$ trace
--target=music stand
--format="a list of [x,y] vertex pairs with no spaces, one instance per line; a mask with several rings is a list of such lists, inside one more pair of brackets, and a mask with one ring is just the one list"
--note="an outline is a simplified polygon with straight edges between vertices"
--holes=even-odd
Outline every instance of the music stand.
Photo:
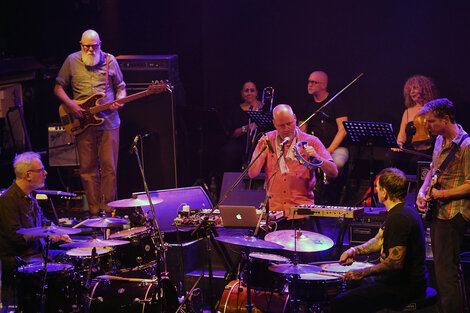
[[393,133],[392,125],[390,123],[380,122],[345,121],[343,121],[343,125],[353,144],[370,148],[370,156],[369,163],[370,169],[369,173],[370,187],[370,191],[368,195],[366,195],[364,199],[360,200],[359,204],[370,197],[374,205],[376,206],[377,202],[374,195],[374,180],[375,174],[373,171],[373,148],[376,147],[395,148],[399,148],[395,137]]
[[248,116],[249,116],[250,120],[256,124],[258,130],[264,133],[270,131],[274,130],[273,119],[272,112],[254,111],[245,111]]

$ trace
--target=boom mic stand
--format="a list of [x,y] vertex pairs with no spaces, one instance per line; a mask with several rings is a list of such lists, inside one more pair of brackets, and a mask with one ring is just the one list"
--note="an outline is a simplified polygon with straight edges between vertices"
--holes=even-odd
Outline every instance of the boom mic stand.
[[[144,172],[137,145],[135,140],[131,147],[131,152],[135,153],[137,160],[143,183],[145,192],[146,193],[153,216],[153,224],[151,228],[151,237],[156,249],[157,265],[157,293],[155,294],[161,295],[160,288],[162,288],[161,279],[161,265],[162,261],[165,275],[169,274],[167,273],[166,255],[166,248],[157,222],[155,210],[149,191]],[[164,302],[161,298],[160,301],[161,312],[163,312]],[[155,240],[155,232],[158,236],[159,239]]]
[[[209,218],[218,207],[223,202],[239,183],[244,176],[261,155],[267,148],[266,144],[257,155],[248,165],[233,184],[221,198],[219,201],[205,217],[203,218],[201,223],[192,231],[191,236],[195,235],[202,226],[206,230],[206,234],[209,240],[210,232],[210,226],[208,222]],[[211,309],[211,313],[215,313],[215,309],[213,299],[213,290],[212,281],[213,279],[212,264],[210,252],[210,243],[208,239],[208,263],[209,281],[210,303]]]

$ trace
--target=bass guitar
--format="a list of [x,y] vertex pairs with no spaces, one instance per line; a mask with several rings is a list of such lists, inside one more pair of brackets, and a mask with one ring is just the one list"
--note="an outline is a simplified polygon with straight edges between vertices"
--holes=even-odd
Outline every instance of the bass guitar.
[[[426,202],[426,209],[427,207],[426,213],[424,213],[426,222],[427,221],[432,221],[433,217],[436,215],[437,205],[436,201],[434,200],[430,200]],[[432,193],[432,190],[437,187],[437,183],[439,176],[440,172],[439,168],[432,173],[432,175],[429,186],[427,187],[426,194],[426,198],[430,197]]]
[[104,122],[104,118],[98,117],[97,114],[110,108],[115,103],[123,104],[153,94],[157,94],[167,90],[171,92],[173,87],[167,82],[157,82],[148,86],[146,90],[142,91],[120,99],[115,100],[102,104],[98,103],[106,95],[103,93],[97,93],[81,101],[74,101],[84,110],[82,111],[83,117],[81,118],[76,118],[69,112],[64,104],[59,105],[59,112],[60,120],[66,132],[75,136],[85,131],[88,126],[95,125],[99,125]]

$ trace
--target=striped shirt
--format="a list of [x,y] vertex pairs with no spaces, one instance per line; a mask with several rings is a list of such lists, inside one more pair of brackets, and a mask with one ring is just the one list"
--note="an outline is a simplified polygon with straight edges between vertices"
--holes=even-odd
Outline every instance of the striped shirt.
[[[455,188],[465,183],[470,183],[470,137],[464,140],[461,145],[461,148],[457,150],[454,158],[450,162],[446,169],[441,174],[438,180],[439,189],[444,190]],[[460,212],[463,218],[468,221],[470,220],[470,197],[466,197],[457,199],[438,199],[438,211],[437,218],[445,220],[449,220],[456,216]],[[455,138],[444,147],[444,140],[443,136],[437,136],[433,153],[432,166],[433,169],[437,169],[444,161],[450,152],[453,145],[458,145],[463,135],[467,134],[460,125],[457,125],[459,129]]]

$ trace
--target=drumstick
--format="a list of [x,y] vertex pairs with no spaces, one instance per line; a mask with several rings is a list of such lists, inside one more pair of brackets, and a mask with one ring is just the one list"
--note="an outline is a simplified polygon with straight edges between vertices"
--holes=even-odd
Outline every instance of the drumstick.
[[335,273],[319,272],[315,272],[315,274],[317,274],[327,276],[335,277],[340,278],[344,278],[344,275],[334,274]]
[[81,226],[83,223],[87,221],[87,219],[84,220],[72,227],[72,228],[76,228]]

